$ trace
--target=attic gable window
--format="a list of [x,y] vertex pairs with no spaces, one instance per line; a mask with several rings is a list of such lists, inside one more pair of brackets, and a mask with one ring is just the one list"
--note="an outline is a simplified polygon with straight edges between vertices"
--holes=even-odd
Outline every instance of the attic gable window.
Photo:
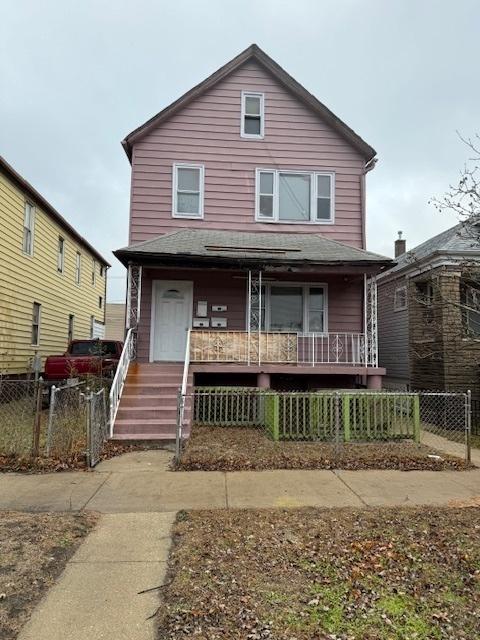
[[331,224],[334,219],[334,174],[329,172],[307,172],[284,170],[257,169],[256,176],[256,220],[264,222]]
[[251,92],[242,92],[241,125],[241,137],[246,138],[262,139],[264,136],[264,94]]
[[178,164],[174,164],[173,169],[173,208],[172,213],[173,217],[194,218],[203,218],[204,184],[204,165]]

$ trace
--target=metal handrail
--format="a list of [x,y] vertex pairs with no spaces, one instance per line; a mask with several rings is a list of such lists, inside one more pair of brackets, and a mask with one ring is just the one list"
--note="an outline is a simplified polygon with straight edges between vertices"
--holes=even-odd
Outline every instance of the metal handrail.
[[185,407],[185,399],[188,382],[188,375],[190,363],[190,347],[191,329],[188,329],[187,334],[185,354],[184,365],[181,388],[179,389],[177,409],[176,441],[175,444],[175,459],[177,463],[179,459],[183,432],[183,427]]
[[117,367],[110,391],[109,397],[110,415],[110,437],[113,437],[113,431],[114,423],[120,402],[121,397],[130,362],[132,358],[133,338],[133,330],[129,329],[126,336],[123,348]]

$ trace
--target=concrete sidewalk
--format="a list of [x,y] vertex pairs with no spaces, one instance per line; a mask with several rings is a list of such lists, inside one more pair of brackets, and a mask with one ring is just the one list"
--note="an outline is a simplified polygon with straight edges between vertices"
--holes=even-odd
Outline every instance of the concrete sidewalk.
[[148,513],[177,511],[181,509],[314,506],[321,507],[352,506],[393,506],[403,504],[447,504],[451,501],[467,501],[480,496],[480,468],[469,471],[363,471],[287,470],[252,472],[168,472],[171,453],[159,450],[132,453],[101,463],[94,472],[69,472],[45,475],[4,474],[0,476],[0,509],[35,511],[80,511],[84,509],[107,513]]
[[175,513],[149,513],[145,514],[115,514],[103,515],[95,528],[76,552],[55,584],[36,608],[32,616],[20,633],[18,640],[149,640],[156,637],[154,616],[159,603],[158,586],[164,583],[166,567],[171,539],[171,528]]

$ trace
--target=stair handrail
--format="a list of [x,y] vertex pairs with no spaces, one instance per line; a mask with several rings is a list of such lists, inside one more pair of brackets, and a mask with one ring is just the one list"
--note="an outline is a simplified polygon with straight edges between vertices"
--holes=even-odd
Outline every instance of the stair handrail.
[[188,382],[188,377],[190,362],[190,351],[191,331],[190,327],[187,332],[185,355],[182,382],[178,395],[177,416],[175,452],[175,459],[177,463],[180,456],[181,441],[182,443],[183,428],[185,405],[185,398]]
[[122,351],[113,380],[109,394],[110,426],[110,437],[113,436],[114,421],[117,413],[125,381],[128,371],[129,365],[132,359],[133,349],[133,329],[129,329],[127,333]]

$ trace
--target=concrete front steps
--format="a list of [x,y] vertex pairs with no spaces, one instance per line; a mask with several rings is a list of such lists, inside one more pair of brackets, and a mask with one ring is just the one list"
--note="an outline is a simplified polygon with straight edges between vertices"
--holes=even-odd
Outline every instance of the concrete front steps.
[[[113,429],[113,440],[130,441],[149,440],[174,441],[176,432],[177,406],[178,393],[182,383],[183,371],[183,363],[132,363],[129,368]],[[193,374],[189,373],[185,414],[187,427],[183,435],[188,436],[191,412],[191,394],[193,382]]]

